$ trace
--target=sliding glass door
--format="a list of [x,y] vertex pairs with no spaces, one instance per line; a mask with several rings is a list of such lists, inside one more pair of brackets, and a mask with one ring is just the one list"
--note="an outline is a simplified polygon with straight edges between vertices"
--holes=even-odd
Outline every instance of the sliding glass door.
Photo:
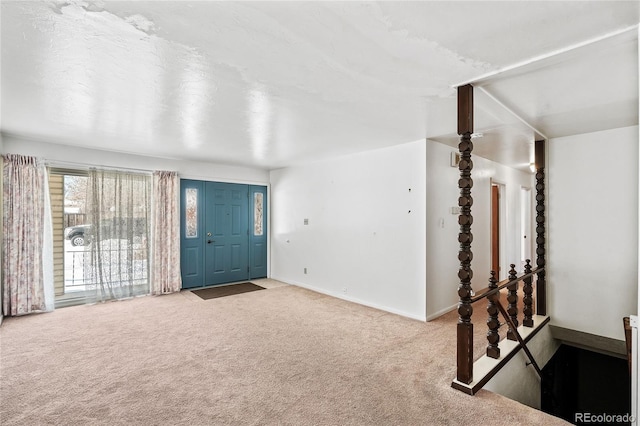
[[128,297],[149,293],[148,270],[149,213],[150,183],[149,176],[105,172],[50,168],[49,173],[49,184],[54,238],[54,275],[56,307],[60,307],[114,298]]

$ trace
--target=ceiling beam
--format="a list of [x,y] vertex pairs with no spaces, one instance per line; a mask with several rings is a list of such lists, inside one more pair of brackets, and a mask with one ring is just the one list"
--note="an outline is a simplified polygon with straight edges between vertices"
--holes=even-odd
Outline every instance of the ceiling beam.
[[557,57],[582,48],[591,45],[607,40],[623,35],[638,37],[638,31],[640,24],[635,25],[618,30],[574,44],[540,55],[534,57],[484,74],[469,80],[464,81],[453,85],[450,87],[455,88],[466,85],[471,84],[477,87],[505,73],[532,65],[552,58]]

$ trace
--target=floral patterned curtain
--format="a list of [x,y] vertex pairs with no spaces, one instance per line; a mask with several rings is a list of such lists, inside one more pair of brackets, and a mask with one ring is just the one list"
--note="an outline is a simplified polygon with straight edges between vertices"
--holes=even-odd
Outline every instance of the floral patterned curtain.
[[53,310],[53,286],[52,257],[52,248],[50,207],[48,203],[48,191],[46,167],[37,158],[6,153],[3,157],[3,251],[2,259],[3,277],[3,314],[9,316],[13,316],[45,311]]
[[152,233],[153,239],[152,246],[153,260],[151,268],[151,292],[155,295],[176,292],[181,289],[180,256],[179,187],[179,179],[176,172],[156,171],[153,175],[153,192],[154,196]]

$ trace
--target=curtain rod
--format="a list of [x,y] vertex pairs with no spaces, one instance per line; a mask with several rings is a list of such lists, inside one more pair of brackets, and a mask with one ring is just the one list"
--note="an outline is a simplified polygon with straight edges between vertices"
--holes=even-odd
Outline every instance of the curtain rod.
[[78,163],[65,161],[49,160],[45,160],[45,164],[50,167],[59,168],[73,168],[83,170],[88,170],[92,168],[108,170],[119,171],[127,171],[150,175],[154,172],[152,170],[148,170],[138,169],[126,167],[118,167],[99,165],[95,165],[83,163]]

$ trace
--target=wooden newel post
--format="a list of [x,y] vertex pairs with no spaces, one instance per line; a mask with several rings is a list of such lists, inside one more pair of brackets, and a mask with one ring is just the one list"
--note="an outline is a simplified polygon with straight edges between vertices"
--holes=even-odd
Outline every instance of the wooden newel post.
[[[523,292],[524,293],[523,302],[524,307],[523,308],[523,326],[529,327],[533,327],[533,321],[532,317],[533,313],[533,301],[532,294],[533,290],[532,285],[532,277],[530,276],[522,280],[524,281]],[[530,259],[526,259],[526,263],[524,269],[525,274],[530,274],[532,270]]]
[[[495,302],[499,299],[500,295],[498,291],[497,293],[487,296],[488,302],[487,310],[488,316],[487,323],[488,329],[487,336],[488,344],[486,353],[488,357],[496,359],[500,357],[500,349],[498,344],[500,339],[498,330],[500,326],[499,317],[499,310]],[[491,275],[489,281],[488,290],[490,291],[498,287],[497,285],[496,272],[491,270]]]
[[[536,181],[536,246],[537,244],[536,252],[537,256],[536,261],[537,268],[545,267],[546,262],[545,255],[545,245],[546,241],[545,232],[546,225],[545,210],[545,140],[535,141],[535,157],[536,173],[535,177]],[[537,315],[546,315],[546,275],[544,270],[537,274],[536,287],[536,311]]]
[[473,238],[471,227],[473,220],[471,209],[473,202],[471,191],[473,184],[471,177],[471,172],[473,165],[471,158],[473,147],[471,136],[473,132],[473,87],[469,85],[458,87],[458,133],[460,137],[459,149],[460,157],[459,167],[460,177],[458,184],[460,195],[458,202],[460,213],[458,221],[460,228],[458,240],[460,244],[458,256],[460,263],[458,274],[460,280],[458,290],[459,299],[458,310],[459,318],[457,326],[457,380],[468,385],[473,381],[473,325],[471,321],[471,317],[473,310],[471,303],[472,290],[471,281],[473,274],[471,267],[472,254],[471,245]]
[[[519,282],[515,282],[515,283],[507,287],[508,291],[507,299],[508,303],[507,312],[513,323],[516,328],[518,325],[518,304],[518,297],[517,293],[519,285]],[[510,264],[510,269],[508,278],[510,281],[517,278],[517,273],[515,269],[515,264]],[[515,333],[517,331],[509,327],[507,334],[507,338],[510,340],[517,340]]]

